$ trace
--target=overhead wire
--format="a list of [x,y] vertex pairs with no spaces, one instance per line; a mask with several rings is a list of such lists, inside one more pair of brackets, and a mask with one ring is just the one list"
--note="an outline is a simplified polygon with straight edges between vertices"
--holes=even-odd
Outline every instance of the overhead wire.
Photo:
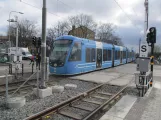
[[71,8],[74,8],[69,5],[60,0],[56,0],[67,6]]
[[131,22],[137,30],[139,30],[140,33],[140,30],[133,21],[124,10],[119,3],[115,0],[114,1],[119,7],[123,12],[125,15]]
[[[131,22],[137,30],[139,30],[140,33],[140,30],[130,17],[128,15],[121,6],[116,0],[113,1],[119,6],[119,7],[123,12],[125,15]],[[40,8],[31,4],[28,3],[21,0],[18,0],[21,2],[29,6],[33,7],[37,9],[42,10],[42,8]],[[71,8],[74,8],[72,7],[66,3],[60,0],[58,0],[56,1],[61,3]],[[46,11],[48,12],[46,13],[49,13],[55,16],[62,18],[62,17],[58,15],[51,12]],[[57,4],[57,8],[58,10],[58,3]],[[135,11],[133,10],[136,15],[137,15]],[[59,11],[57,11],[57,12],[58,12]]]
[[136,16],[138,17],[138,15],[135,11],[133,7],[132,9],[133,11]]
[[[70,8],[74,9],[75,8],[70,5],[60,0],[56,0],[59,2]],[[78,11],[76,11],[80,14],[82,14]]]
[[[29,6],[33,7],[37,9],[41,10],[43,9],[37,6],[35,6],[33,5],[28,3],[21,0],[17,0]],[[51,14],[60,18],[62,18],[62,17],[51,12],[46,11],[48,12],[47,13]]]
[[[124,10],[119,3],[115,0],[114,0],[115,2],[120,8],[124,13],[126,16],[131,22],[137,30],[139,30],[140,33],[140,30],[133,21]],[[67,6],[71,8],[74,8],[64,2],[60,0],[56,0]],[[134,10],[133,8],[134,13],[138,16]]]

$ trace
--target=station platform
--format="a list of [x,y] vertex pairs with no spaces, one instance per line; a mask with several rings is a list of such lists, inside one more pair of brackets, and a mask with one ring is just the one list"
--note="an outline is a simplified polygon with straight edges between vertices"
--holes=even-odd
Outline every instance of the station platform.
[[137,99],[137,100],[133,106],[128,113],[124,120],[161,120],[161,77],[156,77],[155,75],[154,79],[155,83],[154,81],[153,88],[152,87],[151,92],[144,97],[142,99],[141,97]]
[[138,98],[128,95],[124,96],[123,96],[120,101],[115,104],[108,112],[105,112],[107,113],[103,115],[99,120],[124,120],[125,117],[133,105],[137,99]]
[[[80,80],[92,82],[99,83],[105,83],[110,82],[108,83],[112,85],[123,86],[127,84],[127,83],[133,79],[133,80],[135,79],[134,72],[136,72],[136,64],[127,64],[123,65],[112,68],[102,70],[89,73],[71,77],[69,78],[74,80],[76,80],[74,79]],[[134,82],[131,86],[135,86]]]
[[[161,66],[154,66],[154,75],[153,80],[154,78],[153,87],[150,88],[144,97],[137,97],[137,99],[133,96],[129,97],[130,96],[125,96],[113,107],[103,116],[99,119],[102,120],[161,120]],[[118,106],[121,104],[122,108]],[[136,101],[134,100],[136,99]]]

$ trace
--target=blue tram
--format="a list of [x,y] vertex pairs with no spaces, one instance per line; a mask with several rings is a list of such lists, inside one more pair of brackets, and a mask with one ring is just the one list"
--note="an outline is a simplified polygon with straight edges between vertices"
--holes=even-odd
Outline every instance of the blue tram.
[[66,36],[62,36],[56,39],[54,42],[49,58],[50,73],[52,74],[61,75],[70,75],[79,74],[96,70],[101,69],[117,66],[123,64],[125,64],[134,60],[134,55],[131,50],[127,48],[122,46],[118,46],[105,43],[99,42],[92,40],[85,39],[67,35]]

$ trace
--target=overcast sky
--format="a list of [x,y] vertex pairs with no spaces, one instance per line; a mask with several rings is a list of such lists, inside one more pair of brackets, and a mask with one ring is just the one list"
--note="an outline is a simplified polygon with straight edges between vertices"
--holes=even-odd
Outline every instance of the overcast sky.
[[[116,0],[122,8],[122,9],[116,4],[114,0],[46,0],[47,2],[47,12],[48,10],[47,19],[47,27],[51,27],[51,25],[53,25],[59,20],[63,20],[67,18],[68,16],[77,14],[82,13],[92,15],[95,21],[99,23],[99,22],[106,23],[112,23],[116,25],[117,25],[117,29],[116,34],[120,36],[125,45],[138,46],[139,38],[143,38],[144,22],[144,0]],[[0,22],[0,34],[6,35],[8,23],[7,20],[9,17],[9,12],[12,11],[19,11],[25,13],[22,15],[14,13],[10,15],[12,19],[16,15],[18,15],[19,19],[26,19],[34,21],[37,21],[37,25],[41,28],[41,22],[42,10],[41,12],[42,5],[42,1],[44,0],[0,0],[0,13],[1,17]],[[158,28],[157,29],[157,43],[161,43],[161,0],[150,0],[149,7],[149,27],[153,26]],[[35,8],[31,6],[30,5],[32,5],[38,7],[39,9]],[[126,13],[126,14],[121,10],[123,9]]]

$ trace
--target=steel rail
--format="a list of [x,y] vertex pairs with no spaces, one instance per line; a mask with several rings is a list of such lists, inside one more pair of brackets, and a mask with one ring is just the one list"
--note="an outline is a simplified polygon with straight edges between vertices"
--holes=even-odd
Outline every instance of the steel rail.
[[119,77],[112,79],[106,83],[101,84],[87,91],[82,93],[79,95],[69,99],[70,100],[67,100],[54,106],[50,107],[46,109],[31,116],[28,116],[30,117],[23,119],[26,120],[33,120],[40,119],[44,116],[50,114],[48,113],[53,113],[57,111],[59,109],[64,108],[62,107],[66,106],[74,101],[77,101],[75,100],[81,99],[81,98],[86,96],[92,92],[93,92],[97,89],[103,86],[104,85],[108,84],[110,81],[117,79],[123,76],[126,76],[124,75],[120,75]]
[[[28,89],[34,87],[30,85],[28,85],[21,87],[20,91],[21,90]],[[9,93],[13,93],[16,89],[17,91],[18,86],[17,88],[13,88],[8,90]],[[4,90],[2,91],[0,91],[0,96],[3,96],[4,95],[6,91]]]
[[44,116],[52,112],[57,110],[62,107],[68,104],[69,104],[74,101],[81,98],[82,97],[83,97],[94,91],[104,85],[105,84],[100,84],[102,85],[99,85],[93,88],[86,92],[82,93],[81,94],[70,99],[61,103],[49,108],[48,108],[45,110],[33,115],[34,116],[31,116],[23,120],[32,120],[39,119]]
[[126,89],[131,82],[132,81],[134,80],[131,80],[127,85],[122,88],[119,92],[114,95],[108,100],[103,104],[96,109],[87,116],[84,118],[82,119],[85,120],[91,120],[94,115],[108,104],[118,96]]

